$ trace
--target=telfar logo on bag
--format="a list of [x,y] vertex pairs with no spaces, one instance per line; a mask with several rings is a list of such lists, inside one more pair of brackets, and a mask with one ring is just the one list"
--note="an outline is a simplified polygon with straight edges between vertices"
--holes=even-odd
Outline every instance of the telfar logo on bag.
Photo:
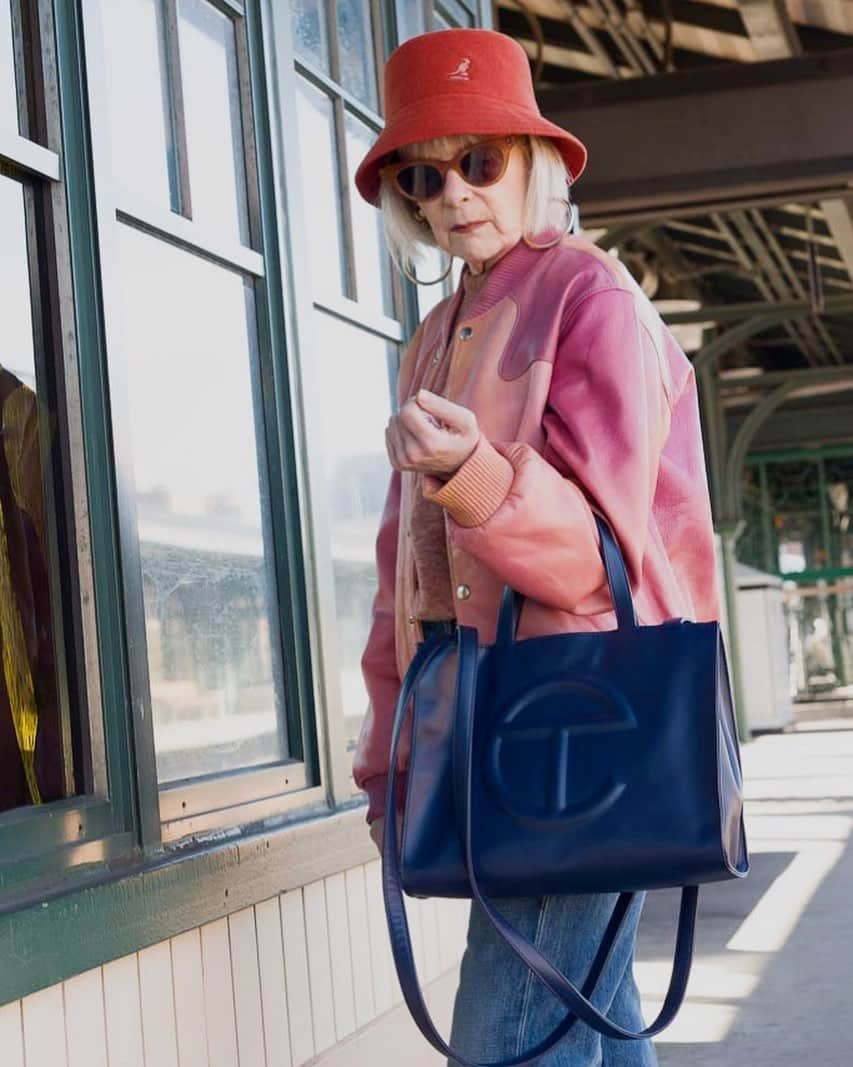
[[[606,735],[636,729],[637,719],[624,697],[598,678],[555,679],[523,693],[519,700],[500,711],[491,730],[485,754],[486,776],[501,805],[516,819],[529,822],[568,825],[597,817],[614,804],[626,787],[615,775],[591,777],[592,769],[603,765],[593,757],[592,745],[612,742]],[[529,774],[535,765],[540,775]],[[538,783],[531,791],[530,781]]]

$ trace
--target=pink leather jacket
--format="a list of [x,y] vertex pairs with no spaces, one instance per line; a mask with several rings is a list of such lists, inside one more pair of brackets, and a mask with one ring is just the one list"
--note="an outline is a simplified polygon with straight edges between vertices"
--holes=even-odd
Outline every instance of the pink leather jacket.
[[[693,368],[657,312],[621,262],[580,237],[569,236],[550,250],[533,250],[521,241],[498,261],[470,309],[446,336],[462,296],[462,287],[434,308],[418,327],[407,350],[397,379],[400,403],[417,391],[432,358],[449,344],[451,362],[446,396],[475,412],[482,435],[473,454],[446,483],[426,476],[422,491],[444,507],[449,561],[459,623],[478,628],[480,644],[493,643],[501,592],[507,583],[525,596],[518,637],[616,628],[592,511],[605,515],[623,550],[640,623],[653,624],[675,615],[701,622],[719,617],[713,529]],[[370,699],[353,762],[354,782],[369,794],[368,822],[384,812],[391,724],[401,681],[423,632],[411,613],[416,579],[408,533],[414,475],[393,471],[377,541],[378,587],[362,667]],[[401,738],[401,771],[408,765],[409,737]]]

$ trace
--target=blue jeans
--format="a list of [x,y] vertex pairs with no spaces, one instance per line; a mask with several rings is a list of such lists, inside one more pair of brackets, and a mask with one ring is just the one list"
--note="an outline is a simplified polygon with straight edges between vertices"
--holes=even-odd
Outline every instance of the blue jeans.
[[[567,1011],[502,941],[477,903],[473,903],[454,1008],[451,1044],[461,1055],[486,1063],[523,1054],[541,1041],[562,1019]],[[615,893],[495,900],[496,907],[518,930],[537,945],[579,988],[583,984],[616,900]],[[637,894],[623,925],[621,935],[592,999],[597,1008],[608,1012],[615,1022],[634,1030],[644,1029],[638,991],[633,978],[633,956],[637,927],[645,895]],[[603,1037],[579,1020],[559,1045],[539,1061],[537,1067],[657,1067],[657,1058],[651,1040],[623,1041]]]

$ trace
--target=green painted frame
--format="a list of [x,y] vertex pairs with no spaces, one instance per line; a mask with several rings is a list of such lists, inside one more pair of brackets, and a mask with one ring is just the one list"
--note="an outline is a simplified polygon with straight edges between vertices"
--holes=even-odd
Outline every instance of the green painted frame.
[[[766,476],[766,465],[776,462],[807,461],[816,463],[821,484],[821,521],[825,545],[829,543],[829,512],[823,485],[824,476],[822,460],[853,456],[853,445],[833,445],[813,448],[796,448],[750,453],[744,459],[744,466],[758,467],[763,501],[761,511],[763,516],[769,516],[771,509],[767,506],[770,502]],[[802,584],[853,576],[853,567],[833,567],[794,572],[781,571],[776,567],[767,567],[770,571],[785,580]],[[763,531],[765,555],[769,561],[769,529]]]
[[[0,973],[0,1004],[235,909],[234,900],[257,900],[294,885],[297,871],[329,873],[370,857],[370,843],[362,829],[363,804],[351,804],[334,815],[321,788],[310,652],[307,645],[307,605],[300,547],[296,463],[290,430],[284,309],[270,141],[266,71],[258,0],[224,6],[245,19],[254,124],[258,142],[257,173],[260,224],[254,237],[268,264],[265,274],[257,280],[259,341],[273,404],[265,414],[269,461],[285,485],[285,497],[274,502],[275,524],[287,541],[288,568],[279,559],[277,577],[293,663],[291,675],[298,696],[289,703],[308,780],[300,808],[291,803],[247,826],[238,842],[214,832],[173,850],[141,834],[143,810],[153,826],[158,802],[144,774],[140,779],[130,682],[117,498],[112,457],[94,167],[87,102],[81,5],[39,0],[40,15],[57,46],[46,54],[62,116],[56,115],[54,136],[61,140],[60,205],[67,216],[69,275],[73,266],[73,314],[79,367],[81,416],[85,432],[84,464],[87,484],[104,729],[104,760],[109,778],[109,794],[81,796],[40,808],[21,808],[0,816],[0,957],[17,961]],[[167,885],[168,906],[152,913],[148,892]],[[103,921],[106,914],[122,915],[117,927]]]

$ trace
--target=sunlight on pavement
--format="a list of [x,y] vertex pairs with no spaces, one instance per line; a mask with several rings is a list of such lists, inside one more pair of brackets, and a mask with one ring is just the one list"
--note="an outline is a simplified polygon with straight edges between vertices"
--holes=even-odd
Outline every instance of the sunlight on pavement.
[[776,878],[726,947],[731,951],[762,952],[776,952],[783,947],[818,887],[843,853],[843,842],[822,842],[803,846],[782,874]]
[[[747,835],[754,875],[728,892],[726,883],[702,889],[696,950],[686,1001],[674,1024],[654,1040],[660,1046],[714,1046],[725,1040],[737,1023],[741,1033],[740,1014],[755,1010],[751,1000],[761,1003],[759,987],[802,921],[807,919],[810,904],[847,849],[853,826],[853,732],[848,721],[833,733],[810,723],[808,729],[760,737],[743,747]],[[646,1020],[652,1020],[661,1008],[671,974],[672,933],[655,932],[653,950],[637,960],[635,968]],[[682,1063],[681,1055],[675,1050],[676,1059],[665,1062]],[[766,1025],[758,1017],[750,1025]]]

